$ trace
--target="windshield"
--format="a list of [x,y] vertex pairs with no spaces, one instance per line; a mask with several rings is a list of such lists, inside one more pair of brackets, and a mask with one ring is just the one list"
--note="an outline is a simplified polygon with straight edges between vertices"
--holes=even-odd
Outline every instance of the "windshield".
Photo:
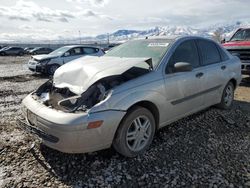
[[56,56],[60,56],[66,52],[70,49],[72,48],[68,46],[64,46],[66,47],[62,47],[50,53],[49,55]]
[[121,45],[114,48],[106,53],[105,56],[121,57],[132,58],[152,58],[153,67],[155,68],[160,62],[169,47],[169,45],[172,41],[173,40],[165,39],[147,39],[143,40],[135,40],[127,42]]
[[230,41],[239,41],[250,40],[250,29],[242,29],[244,30],[240,30],[236,32],[233,36]]

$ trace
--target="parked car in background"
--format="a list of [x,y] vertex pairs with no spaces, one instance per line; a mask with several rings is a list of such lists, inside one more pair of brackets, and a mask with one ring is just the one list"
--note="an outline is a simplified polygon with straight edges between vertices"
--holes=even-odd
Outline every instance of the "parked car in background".
[[28,66],[31,71],[38,72],[50,75],[53,75],[56,69],[66,63],[75,59],[85,56],[89,55],[92,56],[100,56],[104,55],[104,53],[100,48],[96,47],[92,47],[81,45],[74,45],[72,46],[65,46],[58,49],[46,55],[38,55],[32,56],[28,63]]
[[40,137],[45,145],[63,152],[72,153],[85,153],[108,148],[112,145],[121,154],[128,157],[134,157],[144,152],[152,142],[156,130],[184,117],[216,104],[223,109],[230,109],[234,98],[234,91],[241,80],[241,64],[239,58],[231,55],[223,48],[212,40],[199,37],[186,36],[175,38],[153,38],[130,41],[111,50],[102,57],[85,57],[77,59],[59,68],[55,73],[53,79],[45,83],[23,100],[23,111],[26,121],[21,120],[23,127]]
[[242,65],[241,64],[242,70],[242,74],[250,75],[250,28],[241,28],[237,30],[230,39],[228,42],[224,41],[223,45],[231,54],[236,55],[241,59]]
[[4,55],[2,56],[7,55],[18,55],[20,56],[24,55],[24,49],[20,47],[7,47],[5,48],[0,50],[0,55]]
[[29,54],[30,52],[30,51],[34,49],[33,47],[26,47],[25,49],[24,47],[24,52],[25,54]]
[[7,46],[3,47],[0,49],[0,54],[1,56],[1,51],[3,51],[7,49],[7,48],[11,48]]
[[39,47],[35,48],[29,51],[30,54],[32,55],[47,54],[51,53],[53,50],[49,48],[42,47]]
[[8,46],[3,46],[5,45],[1,46],[0,45],[0,49],[2,49]]

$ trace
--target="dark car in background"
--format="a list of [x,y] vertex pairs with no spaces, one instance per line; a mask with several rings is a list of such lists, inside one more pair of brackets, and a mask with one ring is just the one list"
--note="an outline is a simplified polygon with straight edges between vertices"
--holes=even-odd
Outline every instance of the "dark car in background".
[[8,46],[0,46],[0,49],[6,48]]
[[30,50],[30,54],[32,55],[47,54],[51,53],[53,50],[49,48],[41,47],[36,47],[38,48],[34,48],[33,50]]
[[24,47],[24,52],[25,54],[29,54],[32,49],[33,51],[34,47],[26,47],[25,49]]
[[239,28],[233,35],[230,39],[230,40],[223,43],[223,46],[232,54],[238,56],[241,60],[242,64],[241,66],[242,70],[242,74],[250,75],[250,28]]
[[24,55],[24,49],[20,47],[7,47],[0,50],[0,55],[4,56],[7,55],[17,55],[21,56]]

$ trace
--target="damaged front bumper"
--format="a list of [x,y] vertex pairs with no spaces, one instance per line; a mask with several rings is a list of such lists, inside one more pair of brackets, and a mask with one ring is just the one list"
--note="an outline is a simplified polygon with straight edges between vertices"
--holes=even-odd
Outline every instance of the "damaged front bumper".
[[34,72],[38,72],[45,73],[46,69],[46,67],[37,62],[33,61],[29,61],[28,64],[28,66],[29,70],[30,70]]
[[[83,112],[79,113],[68,113],[52,109],[33,99],[30,93],[22,102],[23,106],[22,110],[25,117],[25,121],[20,119],[20,125],[33,134],[35,134],[41,138],[43,143],[49,147],[67,153],[84,153],[91,152],[107,148],[111,146],[116,130],[121,120],[126,112],[122,111],[116,111],[108,110],[100,112],[90,113]],[[88,124],[91,122],[100,121],[101,119],[103,123],[99,128],[88,129]]]

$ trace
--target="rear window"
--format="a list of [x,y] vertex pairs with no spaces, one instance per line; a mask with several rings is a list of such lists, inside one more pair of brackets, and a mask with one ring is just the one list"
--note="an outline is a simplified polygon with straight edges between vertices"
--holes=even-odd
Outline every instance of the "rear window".
[[208,65],[216,63],[219,63],[221,61],[220,54],[215,43],[210,41],[204,40],[198,40],[198,45],[201,52],[202,64],[204,65]]

